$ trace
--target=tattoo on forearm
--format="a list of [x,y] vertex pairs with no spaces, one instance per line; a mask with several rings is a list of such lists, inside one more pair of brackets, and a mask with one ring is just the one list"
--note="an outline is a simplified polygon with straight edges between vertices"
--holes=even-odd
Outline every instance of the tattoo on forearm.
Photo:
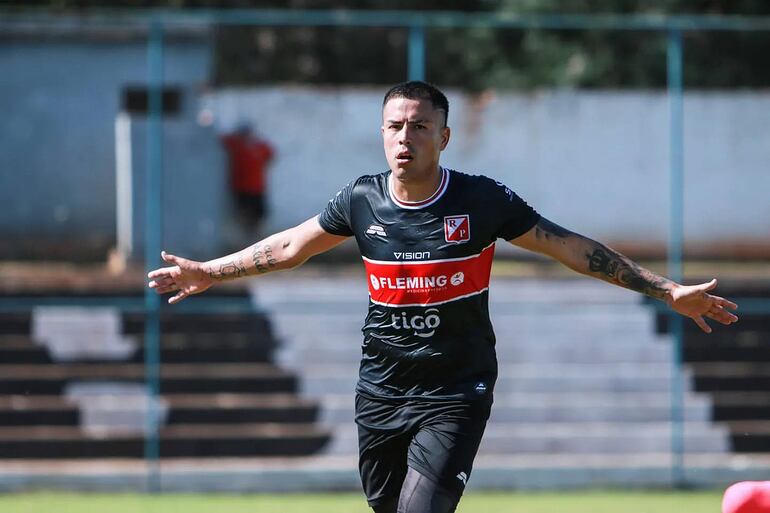
[[552,222],[544,218],[541,218],[535,227],[535,235],[537,239],[543,239],[549,241],[556,241],[558,238],[562,244],[566,244],[566,238],[573,233]]
[[596,273],[600,273],[619,285],[656,298],[662,298],[666,292],[665,285],[670,281],[639,266],[626,257],[606,247],[598,247],[590,254],[586,254],[589,270]]
[[277,265],[277,261],[274,257],[272,247],[268,244],[263,247],[259,245],[255,245],[252,255],[252,259],[256,269],[260,273],[265,273],[269,271]]
[[220,264],[218,268],[210,269],[208,274],[212,278],[219,281],[235,278],[248,275],[246,269],[240,258],[236,257],[234,260]]

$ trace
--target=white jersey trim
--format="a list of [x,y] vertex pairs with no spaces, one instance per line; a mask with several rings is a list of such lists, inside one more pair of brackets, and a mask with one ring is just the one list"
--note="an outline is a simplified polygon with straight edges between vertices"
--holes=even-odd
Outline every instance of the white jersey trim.
[[441,198],[448,187],[450,179],[450,172],[441,166],[442,176],[442,180],[437,189],[430,197],[420,201],[414,202],[403,201],[398,199],[393,191],[392,180],[392,172],[387,176],[388,192],[392,202],[400,208],[415,210],[424,208],[435,203]]
[[369,298],[371,302],[380,306],[393,307],[406,307],[427,306],[431,306],[449,303],[477,295],[489,290],[489,286],[479,290],[471,293],[455,297],[451,299],[440,301],[424,303],[412,303],[408,304],[394,303],[388,303],[376,301],[372,299],[370,294]]
[[380,265],[415,265],[439,263],[469,260],[480,257],[483,252],[496,244],[496,240],[483,248],[479,253],[464,257],[460,257],[447,259],[425,260],[415,260],[403,261],[399,260],[395,261],[386,261],[370,259],[366,257],[362,256],[363,260],[370,263]]

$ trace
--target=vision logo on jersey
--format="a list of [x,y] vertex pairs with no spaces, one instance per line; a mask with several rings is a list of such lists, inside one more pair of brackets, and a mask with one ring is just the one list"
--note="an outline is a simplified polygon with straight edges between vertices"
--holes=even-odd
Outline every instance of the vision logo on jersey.
[[469,215],[465,214],[466,215],[446,216],[444,218],[445,241],[451,243],[462,243],[470,240],[470,226]]

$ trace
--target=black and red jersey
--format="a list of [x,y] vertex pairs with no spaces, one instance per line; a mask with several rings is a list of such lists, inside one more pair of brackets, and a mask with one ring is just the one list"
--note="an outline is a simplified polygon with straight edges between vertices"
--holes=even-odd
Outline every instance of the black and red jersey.
[[319,215],[320,226],[329,233],[355,237],[365,265],[370,296],[368,313],[362,330],[364,335],[358,387],[359,393],[376,397],[484,398],[490,396],[497,374],[495,339],[488,312],[488,289],[495,242],[498,238],[511,240],[530,230],[538,221],[539,215],[508,187],[489,178],[443,169],[441,185],[431,197],[421,202],[409,203],[398,200],[392,192],[389,172],[361,177],[343,188]]

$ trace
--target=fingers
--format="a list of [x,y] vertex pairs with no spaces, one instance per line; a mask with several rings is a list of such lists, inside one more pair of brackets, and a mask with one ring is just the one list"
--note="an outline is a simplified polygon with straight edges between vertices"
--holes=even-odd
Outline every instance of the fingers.
[[718,296],[709,296],[714,300],[715,304],[723,308],[728,308],[734,310],[738,308],[737,304]]
[[704,291],[706,291],[713,290],[717,285],[717,279],[715,278],[709,282],[702,285],[705,285]]
[[160,268],[152,271],[148,273],[147,277],[151,279],[166,277],[170,276],[171,270],[176,268],[167,267],[165,268]]
[[727,309],[733,310],[738,308],[737,304],[717,296],[708,295],[708,298],[712,300],[712,303],[708,310],[704,315],[724,325],[728,325],[738,321],[738,317]]
[[148,273],[147,277],[150,279],[155,279],[157,278],[171,276],[172,272],[180,270],[180,263],[186,260],[171,254],[167,253],[163,250],[161,253],[161,258],[166,262],[175,264],[175,267],[165,267],[154,270]]
[[156,293],[162,294],[178,292],[167,300],[169,304],[174,304],[186,298],[190,293],[180,288],[175,278],[179,276],[183,264],[188,261],[184,259],[162,251],[161,258],[166,262],[174,264],[173,267],[160,268],[149,272],[147,276],[151,281],[147,284],[150,288],[155,289]]
[[160,287],[156,288],[156,293],[161,294],[165,294],[171,292],[173,292],[179,290],[179,287],[175,285],[168,285],[170,286]]
[[176,264],[178,264],[174,267],[165,267],[159,268],[148,273],[147,278],[154,279],[159,277],[170,276],[172,272],[176,270],[180,270],[179,263],[180,258],[162,251],[161,256],[164,261]]
[[187,260],[181,257],[162,251],[161,254],[162,259],[166,262],[174,264],[181,267],[183,266],[184,262],[187,262]]
[[732,313],[727,311],[720,307],[715,305],[704,315],[723,324],[728,325],[738,321],[738,317]]
[[151,288],[161,288],[170,286],[176,283],[172,276],[161,276],[149,282],[148,285]]
[[701,316],[693,316],[692,318],[696,324],[700,327],[700,329],[706,333],[710,333],[713,331],[710,327]]
[[187,297],[189,294],[183,290],[180,290],[177,294],[169,298],[168,301],[169,304],[173,304],[177,303]]

